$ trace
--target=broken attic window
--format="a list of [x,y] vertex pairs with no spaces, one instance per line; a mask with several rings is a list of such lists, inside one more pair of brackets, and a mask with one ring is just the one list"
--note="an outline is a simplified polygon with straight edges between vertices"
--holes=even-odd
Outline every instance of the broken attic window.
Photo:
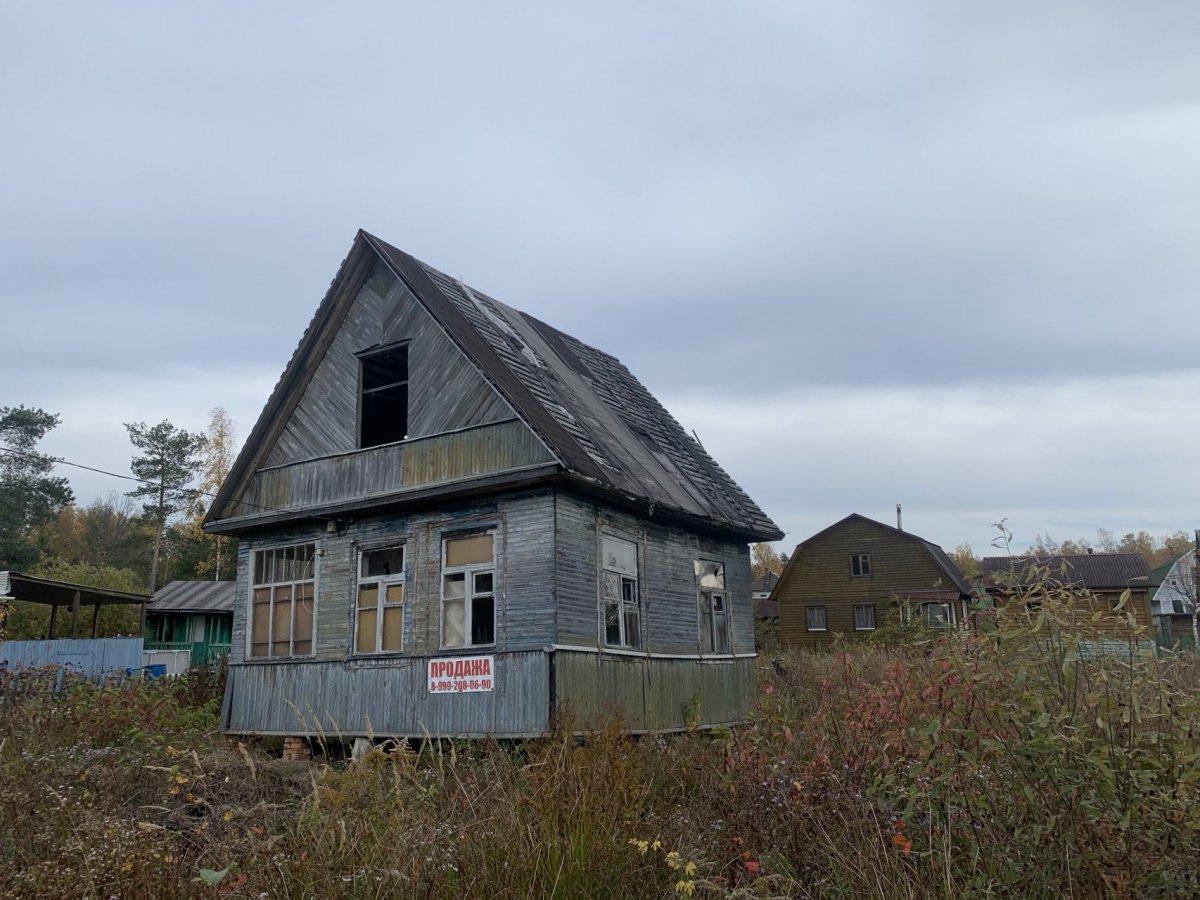
[[369,448],[406,439],[408,427],[408,344],[361,356],[360,397],[360,447]]

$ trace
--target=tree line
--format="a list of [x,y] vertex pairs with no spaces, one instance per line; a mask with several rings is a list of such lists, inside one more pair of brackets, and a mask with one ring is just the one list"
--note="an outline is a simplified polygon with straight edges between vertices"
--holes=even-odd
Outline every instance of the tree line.
[[[59,415],[23,406],[0,408],[0,570],[93,587],[150,594],[171,580],[230,580],[236,575],[236,550],[228,537],[205,534],[200,527],[209,505],[230,470],[235,454],[235,425],[227,412],[219,406],[211,411],[207,429],[199,434],[186,431],[165,420],[152,426],[142,422],[124,423],[134,451],[129,468],[136,486],[124,493],[116,491],[83,505],[77,503],[66,477],[52,474],[58,459],[37,450],[39,442],[60,423]],[[17,603],[7,622],[8,638],[38,637],[48,630],[49,606]],[[107,606],[101,612],[101,635],[137,633],[140,611],[133,606]]]

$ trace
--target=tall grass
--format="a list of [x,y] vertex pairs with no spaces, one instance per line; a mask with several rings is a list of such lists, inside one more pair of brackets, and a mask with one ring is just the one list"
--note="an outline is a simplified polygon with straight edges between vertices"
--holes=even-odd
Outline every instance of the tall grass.
[[738,729],[633,739],[612,725],[579,738],[568,724],[548,738],[523,743],[433,742],[383,744],[356,764],[321,756],[311,764],[283,762],[267,747],[245,746],[214,733],[218,685],[195,680],[105,688],[78,686],[58,697],[14,683],[0,686],[0,895],[39,897],[584,897],[789,896],[793,897],[1184,896],[1200,893],[1194,861],[1200,848],[1200,664],[1195,656],[1089,655],[1077,598],[1050,590],[1034,612],[1012,603],[985,632],[934,636],[900,647],[851,647],[825,654],[776,653],[762,660],[757,708]]

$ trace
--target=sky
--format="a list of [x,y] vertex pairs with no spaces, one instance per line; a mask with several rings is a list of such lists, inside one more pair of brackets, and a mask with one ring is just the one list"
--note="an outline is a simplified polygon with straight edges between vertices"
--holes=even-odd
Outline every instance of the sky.
[[[1095,540],[1097,530],[1168,532],[1200,526],[1197,291],[1200,276],[1200,3],[781,1],[690,0],[587,3],[23,3],[0,0],[0,334],[0,406],[39,406],[62,417],[40,448],[72,462],[126,474],[133,451],[122,423],[162,421],[201,431],[215,406],[227,409],[245,438],[360,227],[621,359],[786,532],[786,549],[853,511],[891,524],[902,502],[905,528],[950,549],[964,541],[985,556],[1003,518],[1019,550],[1039,536]],[[81,503],[130,487],[119,479],[61,466]]]

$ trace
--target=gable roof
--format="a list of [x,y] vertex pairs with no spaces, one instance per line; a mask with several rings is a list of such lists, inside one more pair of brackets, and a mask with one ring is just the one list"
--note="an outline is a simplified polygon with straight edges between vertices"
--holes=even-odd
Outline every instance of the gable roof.
[[1015,575],[1016,583],[1035,580],[1045,577],[1066,584],[1075,584],[1091,590],[1103,589],[1148,588],[1151,582],[1151,572],[1145,559],[1140,553],[1096,553],[1092,554],[1072,554],[1043,557],[1024,556],[1004,557],[987,557],[982,560],[984,575],[994,580],[1005,580],[1005,576]]
[[898,539],[904,539],[914,542],[924,550],[943,571],[960,594],[969,596],[972,592],[972,586],[959,568],[941,547],[914,534],[858,514],[854,513],[818,532],[797,545],[779,580],[783,583],[790,569],[798,563],[804,548],[818,541],[833,532],[856,522],[865,523],[883,530]]
[[156,592],[147,608],[147,612],[233,612],[236,582],[230,581],[172,581]]
[[376,258],[388,266],[557,459],[562,477],[583,488],[621,502],[756,540],[776,540],[783,536],[775,524],[617,359],[452,278],[361,230],[212,506],[206,524],[217,521],[223,508],[244,492],[302,394],[313,367],[326,352],[348,308]]

